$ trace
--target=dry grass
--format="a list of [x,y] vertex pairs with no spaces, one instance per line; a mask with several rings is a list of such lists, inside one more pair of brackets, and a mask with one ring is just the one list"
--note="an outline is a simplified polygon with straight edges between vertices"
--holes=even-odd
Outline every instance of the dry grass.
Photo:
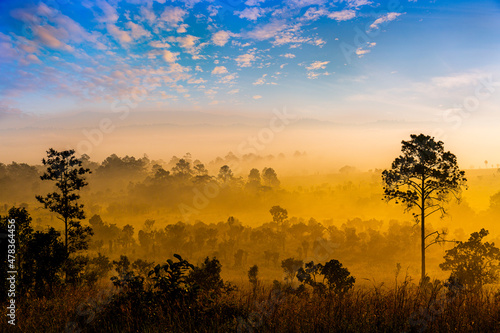
[[[155,301],[148,303],[142,299],[131,297],[110,304],[112,298],[103,296],[98,289],[70,289],[57,291],[55,297],[51,299],[26,296],[18,301],[21,305],[17,311],[17,328],[9,331],[30,332],[214,332],[433,332],[500,332],[500,297],[493,290],[485,290],[479,293],[464,292],[453,295],[438,283],[423,289],[407,281],[399,285],[391,287],[377,286],[357,288],[344,295],[316,295],[310,290],[302,294],[287,288],[273,289],[270,285],[259,286],[255,292],[248,287],[215,297],[203,294],[193,303]],[[3,315],[0,327],[9,327]],[[68,322],[75,322],[72,327]]]

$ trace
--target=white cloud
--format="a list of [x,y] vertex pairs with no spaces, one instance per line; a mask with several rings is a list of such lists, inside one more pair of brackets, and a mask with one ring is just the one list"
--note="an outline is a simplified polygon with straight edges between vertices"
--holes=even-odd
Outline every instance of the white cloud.
[[235,94],[239,93],[239,89],[235,89],[228,91],[227,94]]
[[366,54],[371,52],[371,50],[361,48],[360,46],[356,51],[356,54],[360,57],[361,57]]
[[180,46],[185,49],[192,49],[195,47],[196,43],[199,39],[200,38],[195,36],[189,35],[188,35],[184,37],[177,37],[176,39],[179,43]]
[[107,31],[118,41],[123,45],[127,43],[128,43],[132,42],[132,38],[129,33],[120,29],[114,24],[109,23],[105,26],[107,27]]
[[[308,37],[304,37],[296,36],[294,31],[286,31],[277,36],[276,36],[275,40],[271,43],[275,46],[280,46],[286,44],[299,44],[306,43],[312,40]],[[298,46],[300,45],[295,45]]]
[[205,95],[208,95],[206,96],[212,99],[216,97],[215,96],[218,92],[216,90],[212,89],[209,89],[204,91]]
[[325,3],[326,0],[289,0],[290,4],[294,5],[297,7],[305,7],[313,5],[320,5],[324,3]]
[[230,33],[232,32],[221,30],[212,35],[212,41],[215,45],[219,46],[223,46],[228,42],[230,37],[234,34]]
[[265,13],[265,10],[259,7],[249,7],[251,8],[246,8],[242,11],[235,11],[234,14],[239,16],[240,18],[244,18],[253,21],[255,21]]
[[35,63],[40,64],[42,63],[39,58],[35,55],[34,54],[30,54],[25,58],[31,63]]
[[187,32],[187,29],[185,29],[189,26],[186,24],[182,24],[177,28],[176,32],[177,30],[177,33],[183,33]]
[[294,55],[296,54],[289,53],[281,55],[282,57],[289,58],[293,58],[297,57]]
[[332,74],[328,72],[321,73],[313,72],[308,72],[307,74],[307,78],[310,79],[316,79],[320,76],[328,76]]
[[98,20],[102,22],[112,23],[116,23],[118,20],[119,16],[115,7],[111,6],[109,3],[104,0],[100,0],[96,1],[97,8],[98,7],[99,7],[103,13],[103,16],[99,17]]
[[195,79],[196,78],[192,78],[188,80],[188,83],[191,84],[201,84],[207,82],[207,81],[201,78]]
[[463,73],[446,76],[435,77],[431,80],[434,85],[443,88],[455,88],[474,85],[478,84],[479,80],[488,78],[487,74],[479,72],[475,72],[471,73]]
[[137,24],[130,21],[126,23],[126,25],[131,31],[132,38],[137,39],[141,38],[142,37],[150,37],[151,35],[151,33],[143,28],[143,27]]
[[311,65],[307,67],[306,68],[306,69],[311,71],[321,69],[325,69],[327,64],[331,61],[326,61],[322,62],[320,61],[316,61],[312,63],[311,64]]
[[[372,4],[372,2],[368,0],[348,0],[348,3],[350,7],[354,7],[357,8],[366,5]],[[408,0],[410,1],[412,0]]]
[[380,25],[394,20],[401,15],[401,13],[393,12],[387,14],[382,16],[376,20],[370,25],[370,29],[378,29]]
[[327,13],[326,9],[320,8],[311,7],[305,12],[301,19],[307,21],[312,21],[316,20],[322,16],[326,15]]
[[224,76],[217,82],[226,84],[233,83],[234,80],[238,77],[237,74],[231,74]]
[[140,10],[140,18],[142,18],[146,20],[149,24],[153,24],[156,20],[156,15],[155,15],[154,11],[146,7],[141,7]]
[[158,41],[152,41],[148,44],[152,47],[155,48],[168,48],[171,46],[167,43],[165,43]]
[[248,37],[258,40],[264,40],[269,39],[275,37],[277,33],[283,30],[287,27],[284,23],[277,21],[275,22],[274,22],[263,25],[257,27],[253,30],[247,33]]
[[313,40],[313,44],[320,47],[320,48],[324,46],[327,43],[321,38],[317,38]]
[[164,50],[163,55],[164,60],[170,63],[174,63],[178,58],[179,53],[175,52],[172,52],[168,50]]
[[253,99],[257,100],[262,98],[262,96],[260,95],[255,95],[254,94]]
[[226,67],[224,66],[217,66],[213,69],[212,74],[219,74],[217,75],[228,73],[228,71]]
[[265,82],[265,76],[266,78],[267,74],[264,74],[264,75],[253,83],[253,85],[261,85],[265,84],[266,80]]
[[248,0],[244,3],[248,6],[259,6],[261,2],[262,3],[266,1],[267,0]]
[[339,21],[344,21],[352,19],[356,17],[356,12],[353,10],[348,9],[344,10],[335,12],[332,12],[327,15],[330,19],[333,19]]
[[176,27],[177,27],[179,23],[183,21],[185,16],[189,13],[185,11],[185,10],[179,7],[174,7],[170,6],[165,8],[165,9],[161,15],[160,19],[166,22],[171,26]]
[[249,53],[238,56],[235,59],[239,67],[250,67],[253,61],[255,61],[256,58],[254,54]]
[[201,68],[198,64],[195,68],[196,71],[203,72],[202,68]]

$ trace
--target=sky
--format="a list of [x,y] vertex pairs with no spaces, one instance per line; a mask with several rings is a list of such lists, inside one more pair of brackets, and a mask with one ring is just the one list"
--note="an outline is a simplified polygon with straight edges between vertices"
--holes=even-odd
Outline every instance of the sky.
[[266,117],[275,109],[287,108],[304,118],[343,124],[425,123],[432,134],[440,138],[461,137],[466,129],[471,137],[488,132],[488,141],[500,141],[500,137],[492,134],[500,123],[498,108],[500,104],[500,1],[428,0],[375,1],[365,0],[297,0],[283,1],[261,0],[182,0],[19,1],[0,1],[0,118],[0,124],[17,117],[62,117],[80,112],[114,112],[125,105],[132,112],[199,112],[250,117]]

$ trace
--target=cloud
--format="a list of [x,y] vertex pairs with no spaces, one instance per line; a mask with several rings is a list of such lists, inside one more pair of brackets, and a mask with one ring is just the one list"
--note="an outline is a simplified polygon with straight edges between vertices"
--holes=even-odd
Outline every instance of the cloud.
[[303,7],[305,7],[313,5],[321,5],[327,1],[325,0],[290,0],[289,2],[290,4],[300,8]]
[[179,23],[183,21],[185,16],[189,13],[183,9],[179,7],[177,7],[167,6],[161,15],[160,18],[171,26],[176,28],[179,24]]
[[331,61],[323,61],[325,62],[318,61],[314,61],[316,62],[311,63],[311,65],[305,68],[310,71],[321,69],[325,69],[327,64]]
[[256,58],[254,54],[248,53],[239,56],[235,58],[235,62],[236,61],[238,66],[241,67],[250,67],[253,61],[255,61]]
[[291,31],[282,32],[282,33],[275,37],[275,40],[271,43],[275,46],[280,46],[286,44],[300,44],[308,42],[312,39],[308,37],[303,37],[297,36],[295,35],[295,31],[291,30]]
[[177,39],[176,39],[179,43],[179,44],[182,48],[190,50],[194,48],[196,44],[196,43],[199,39],[200,38],[192,35],[188,35],[184,37],[177,37]]
[[207,81],[201,78],[195,79],[196,78],[192,78],[188,80],[188,84],[199,84],[206,83]]
[[266,1],[267,0],[248,0],[244,3],[248,6],[259,6],[261,2],[262,3]]
[[212,74],[216,74],[218,75],[228,73],[228,71],[226,67],[224,66],[217,66],[213,69]]
[[345,10],[334,12],[329,13],[327,16],[328,18],[333,19],[339,21],[344,21],[352,19],[356,17],[356,13],[354,10],[346,9]]
[[234,35],[231,32],[222,30],[217,32],[212,35],[212,41],[215,45],[219,46],[223,46],[228,42],[230,37]]
[[257,27],[253,30],[247,33],[247,37],[258,40],[264,40],[269,39],[275,37],[277,33],[283,30],[288,26],[282,22],[278,21],[274,22],[263,25]]
[[130,21],[126,23],[126,26],[131,30],[131,34],[132,38],[137,39],[141,38],[142,37],[150,37],[151,35],[151,33],[143,28],[143,27],[133,22]]
[[[359,58],[363,57],[366,53],[367,54],[371,52],[371,50],[361,47],[358,47],[355,53],[357,54]],[[371,48],[377,45],[376,44],[375,42],[374,42],[370,42],[372,43],[367,43],[367,47]]]
[[239,89],[234,89],[227,92],[227,94],[231,94],[229,95],[234,94],[235,94],[239,93]]
[[356,51],[356,54],[361,57],[366,54],[371,52],[371,50],[361,48],[360,46]]
[[283,57],[288,58],[292,59],[290,58],[294,58],[296,57],[295,54],[289,53],[281,55]]
[[481,79],[487,79],[489,75],[479,72],[474,72],[470,73],[462,73],[446,76],[435,77],[431,80],[434,85],[441,88],[456,88],[468,86],[477,85]]
[[265,84],[265,78],[267,75],[268,74],[264,74],[264,75],[253,83],[253,85],[261,85]]
[[108,23],[106,26],[109,33],[118,41],[123,45],[132,42],[132,38],[129,33],[125,31],[120,29],[114,24]]
[[201,48],[202,47],[208,43],[197,44],[200,38],[192,35],[187,35],[183,37],[169,37],[167,40],[171,42],[177,42],[181,48],[182,48],[187,52],[191,54],[193,59],[198,59],[202,58],[202,57],[198,55]]
[[260,99],[263,97],[260,95],[254,95],[252,98],[256,100]]
[[187,32],[187,29],[185,29],[189,26],[186,24],[182,24],[176,29],[177,33],[183,33]]
[[307,74],[307,78],[310,79],[316,79],[320,76],[327,76],[332,74],[328,72],[321,73],[313,72],[308,72]]
[[195,70],[201,72],[203,72],[203,69],[198,65],[196,65]]
[[320,47],[320,48],[324,46],[327,43],[321,38],[317,38],[313,40],[313,44]]
[[157,19],[156,16],[153,10],[152,10],[144,6],[140,8],[140,18],[142,18],[148,22],[151,26]]
[[171,46],[167,43],[165,43],[158,41],[152,41],[148,44],[152,47],[155,48],[168,48]]
[[370,29],[372,30],[374,29],[378,29],[380,25],[394,20],[401,15],[401,13],[393,12],[387,14],[382,16],[376,20],[370,25]]
[[244,18],[253,21],[255,21],[265,13],[265,9],[257,7],[252,7],[250,8],[246,8],[242,11],[235,11],[234,14],[239,16],[239,17],[243,19]]
[[14,47],[10,36],[4,34],[0,32],[0,59],[13,59],[17,57],[18,53]]
[[163,57],[165,61],[169,63],[173,63],[176,61],[177,61],[179,53],[175,52],[175,53],[168,50],[164,50],[163,53]]
[[42,3],[35,7],[23,8],[16,9],[11,12],[12,17],[24,22],[32,31],[35,38],[31,41],[19,36],[17,39],[22,41],[23,47],[27,52],[34,52],[26,50],[27,47],[38,49],[39,44],[55,49],[59,49],[74,52],[75,48],[67,43],[78,43],[87,42],[92,43],[94,48],[101,50],[108,49],[100,40],[104,37],[98,32],[89,33],[78,23],[69,17],[62,14],[57,10],[49,7]]
[[216,94],[219,93],[215,90],[213,89],[209,89],[204,91],[205,95],[209,98],[214,99]]
[[224,76],[217,82],[226,84],[233,83],[234,83],[234,80],[238,77],[237,74],[231,74]]
[[35,63],[40,64],[42,63],[39,58],[35,55],[34,54],[30,54],[25,58],[31,63]]
[[102,22],[111,23],[116,23],[118,20],[119,16],[115,7],[111,6],[109,3],[104,0],[99,0],[97,1],[96,2],[96,6],[100,8],[103,14],[102,16],[98,17],[98,20]]
[[[348,0],[348,4],[350,7],[354,7],[357,8],[365,5],[369,5],[372,4],[372,1],[366,0]],[[408,0],[410,1],[412,0]]]
[[322,8],[318,8],[312,7],[308,9],[301,18],[301,20],[309,21],[313,21],[316,20],[322,16],[326,15],[327,13],[328,12],[324,9]]

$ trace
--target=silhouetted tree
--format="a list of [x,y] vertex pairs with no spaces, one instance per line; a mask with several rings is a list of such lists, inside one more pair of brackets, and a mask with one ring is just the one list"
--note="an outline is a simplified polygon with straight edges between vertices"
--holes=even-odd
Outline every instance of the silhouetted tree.
[[[78,249],[85,248],[85,241],[88,235],[92,235],[91,227],[83,228],[78,220],[84,219],[85,215],[83,209],[83,205],[78,203],[79,196],[78,191],[86,185],[84,175],[91,170],[82,167],[82,161],[78,159],[74,156],[75,150],[68,150],[59,152],[51,148],[47,152],[47,159],[42,160],[43,164],[47,166],[47,170],[41,177],[42,180],[51,180],[56,182],[55,184],[59,191],[49,193],[45,197],[38,195],[35,198],[51,211],[57,213],[59,218],[64,222],[65,228],[65,249],[68,254]],[[85,240],[82,245],[82,238]]]
[[255,291],[257,287],[258,281],[258,267],[256,264],[249,269],[248,274],[249,282],[253,285],[253,289],[255,293]]
[[447,201],[448,195],[452,194],[457,198],[466,180],[464,172],[459,169],[455,155],[450,152],[444,151],[444,145],[442,141],[436,141],[431,137],[422,134],[418,135],[412,134],[410,141],[402,141],[402,155],[395,159],[390,170],[386,170],[381,173],[385,185],[384,189],[385,199],[389,201],[395,199],[396,203],[402,202],[408,211],[418,207],[419,213],[413,213],[417,221],[421,223],[421,239],[422,281],[425,277],[425,249],[440,239],[441,234],[437,233],[437,237],[434,242],[426,245],[426,238],[432,234],[425,235],[425,218],[434,213],[440,211],[444,214],[443,203]]
[[353,287],[355,282],[355,278],[351,276],[349,271],[344,267],[342,265],[338,260],[332,259],[320,267],[320,272],[324,277],[327,283],[328,289],[333,292],[337,294],[341,294],[346,292]]
[[482,239],[490,233],[483,228],[478,232],[473,232],[467,242],[458,242],[454,248],[446,251],[446,255],[444,256],[445,262],[440,264],[440,268],[446,271],[451,271],[450,280],[455,280],[469,288],[476,290],[481,288],[485,284],[498,282],[499,278],[500,260],[500,249],[496,247],[494,243],[487,242],[483,243]]
[[279,235],[280,239],[281,239],[283,251],[285,251],[286,234],[286,230],[285,229],[286,225],[285,224],[288,218],[288,213],[286,209],[282,208],[279,206],[273,206],[270,210],[273,220],[273,222],[277,223]]
[[224,287],[224,283],[220,275],[222,267],[218,259],[214,257],[210,260],[207,256],[203,263],[199,266],[194,267],[192,271],[189,272],[188,279],[188,283],[194,284],[198,286],[204,290],[220,291]]
[[280,182],[274,169],[272,168],[264,168],[262,172],[262,179],[264,183],[264,185],[271,187],[279,187],[280,183]]
[[221,183],[226,184],[232,180],[234,179],[233,174],[229,166],[227,165],[225,165],[220,168],[217,178]]
[[288,258],[284,260],[283,259],[281,266],[283,268],[285,275],[285,279],[290,282],[292,282],[298,270],[302,267],[303,263],[303,261],[292,258]]
[[172,171],[173,175],[179,178],[184,181],[190,178],[191,177],[193,172],[191,168],[190,163],[184,159],[180,159],[172,169]]

